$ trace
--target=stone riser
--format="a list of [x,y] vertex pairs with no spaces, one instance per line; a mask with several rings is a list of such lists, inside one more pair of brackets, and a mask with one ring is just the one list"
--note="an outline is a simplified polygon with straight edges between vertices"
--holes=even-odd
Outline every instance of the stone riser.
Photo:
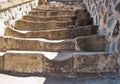
[[42,54],[38,53],[15,53],[14,51],[12,52],[8,52],[2,56],[0,58],[0,70],[7,71],[18,72],[35,73],[35,72],[44,73],[67,74],[71,74],[88,73],[116,73],[117,69],[117,64],[116,62],[117,56],[116,54],[106,53],[78,53],[80,52],[75,53],[71,53],[69,58],[65,59],[58,61],[60,60],[55,60],[53,59],[51,60],[46,57]]
[[60,22],[55,21],[41,22],[37,22],[27,21],[20,20],[16,21],[16,23],[15,28],[19,30],[25,30],[34,31],[41,30],[45,30],[50,29],[48,30],[52,29],[56,29],[69,27],[70,25],[73,26],[74,26],[74,23],[72,22],[64,22],[66,21]]
[[35,8],[32,9],[35,10],[33,9],[46,10],[76,10],[81,9],[81,10],[86,8],[85,5],[78,4],[74,5],[63,5],[65,4],[57,5],[59,4],[55,5],[47,5],[49,4],[43,6],[39,6]]
[[[89,13],[84,13],[83,11],[82,13],[79,13],[79,15],[76,15],[76,14],[71,14],[70,12],[69,14],[66,13],[64,14],[65,13],[61,14],[61,13],[55,13],[55,14],[52,14],[52,13],[51,14],[42,14],[38,12],[38,13],[37,12],[29,12],[29,14],[28,14],[29,16],[38,16],[38,17],[55,17],[56,16],[56,17],[59,17],[62,16],[63,18],[64,16],[70,15],[70,16],[76,16],[79,17],[80,20],[81,18],[89,17],[90,16]],[[80,17],[79,17],[80,16]]]
[[28,13],[28,15],[32,15],[45,17],[50,16],[63,16],[70,15],[74,15],[76,14],[70,11],[68,12],[62,11],[64,12],[48,12],[50,11],[42,12],[34,12],[32,11]]
[[71,16],[57,17],[48,17],[44,18],[36,16],[30,16],[26,15],[28,16],[23,16],[22,19],[23,20],[35,21],[40,22],[51,21],[55,20],[56,21],[71,21],[76,19],[75,16]]
[[98,34],[97,33],[98,26],[85,26],[83,27],[73,28],[69,29],[65,28],[67,29],[52,30],[46,30],[36,31],[32,31],[24,33],[19,32],[21,31],[14,30],[10,28],[6,28],[5,35],[6,36],[18,37],[27,38],[42,38],[54,40],[69,39],[70,39],[81,36],[86,36]]
[[59,40],[52,40],[38,39],[34,39],[22,38],[22,39],[6,37],[6,38],[1,37],[0,40],[1,44],[0,42],[0,49],[1,51],[12,50],[29,50],[33,51],[31,50],[38,51],[54,51],[58,52],[67,51],[96,51],[94,52],[101,51],[105,51],[106,47],[106,45],[107,41],[106,41],[104,36],[98,36],[95,35],[91,36],[81,37],[73,39]]
[[91,18],[85,18],[80,20],[74,21],[55,21],[41,22],[37,22],[24,20],[20,20],[16,21],[15,29],[16,28],[18,30],[25,30],[32,31],[45,30],[58,29],[67,28],[68,27],[69,28],[77,26],[81,26],[92,25],[93,23],[93,19]]

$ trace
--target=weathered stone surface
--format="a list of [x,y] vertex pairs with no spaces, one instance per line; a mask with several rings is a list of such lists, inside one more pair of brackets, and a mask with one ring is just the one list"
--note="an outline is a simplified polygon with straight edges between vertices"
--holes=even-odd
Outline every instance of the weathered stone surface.
[[82,37],[78,39],[77,38],[77,43],[80,48],[81,51],[105,51],[106,49],[107,42],[104,36],[100,36],[94,35],[92,36],[88,36],[85,38],[86,37]]
[[46,73],[57,73],[58,74],[63,73],[61,74],[68,73],[72,73],[74,68],[73,67],[73,58],[68,59],[63,61],[58,61],[50,60],[46,58],[44,58],[43,61],[43,72]]
[[49,42],[51,41],[47,41],[40,39],[42,40],[36,39],[38,40],[26,39],[22,39],[8,38],[7,45],[6,49],[9,50],[27,50],[42,51],[68,51],[75,50],[75,45],[74,41],[57,41],[59,42],[55,41],[57,42],[53,41]]
[[2,57],[0,54],[0,71],[3,71],[4,69],[4,54]]
[[42,59],[43,55],[41,54],[33,54],[19,53],[6,53],[5,57],[4,61],[5,59],[4,66],[4,71],[8,71],[19,72],[24,72],[31,73],[38,72],[42,72]]
[[24,38],[25,36],[25,34],[18,32],[11,28],[7,27],[5,31],[5,34],[3,35],[7,36],[18,37]]
[[39,39],[28,39],[30,38],[23,39],[19,38],[21,39],[15,38],[3,38],[7,40],[7,47],[6,45],[5,50],[27,50],[42,51],[59,51],[57,52],[62,51],[77,51],[75,50],[80,51],[105,51],[107,41],[106,43],[106,41],[104,36],[98,36],[95,35],[91,36],[86,36],[80,37],[73,39],[57,40],[59,41],[55,40],[51,40]]
[[7,28],[5,34],[7,36],[19,37],[34,38],[42,38],[54,40],[67,39],[69,39],[81,36],[86,36],[98,34],[97,33],[98,26],[94,26],[90,25],[92,26],[88,26],[73,28],[69,29],[65,28],[67,29],[53,30],[49,30],[45,31],[47,30],[39,31],[34,31],[23,33],[21,33],[10,28]]
[[26,15],[28,16],[23,16],[23,18],[21,19],[26,20],[39,22],[52,21],[52,20],[59,21],[69,21],[74,20],[74,16],[63,16],[55,17],[57,16],[53,17],[44,17],[32,16]]
[[47,2],[47,0],[39,0],[39,4],[46,4]]
[[28,15],[33,16],[37,16],[46,17],[50,16],[48,17],[53,16],[62,16],[71,15],[75,15],[75,13],[71,11],[44,11],[40,12],[32,11],[31,12],[30,11]]
[[0,50],[5,50],[5,48],[7,44],[6,43],[6,39],[5,39],[2,37],[0,37]]
[[104,73],[117,72],[117,71],[116,68],[117,70],[117,65],[116,61],[117,57],[117,54],[113,54],[105,53],[101,54],[95,53],[97,54],[92,54],[82,55],[78,55],[74,56],[74,70],[78,73]]
[[70,21],[71,22],[61,21],[63,22],[55,21],[41,22],[37,22],[27,21],[20,20],[16,21],[16,23],[15,28],[19,30],[28,30],[32,31],[45,30],[56,29],[65,28],[71,25],[72,27],[74,24],[74,23]]
[[84,19],[80,19],[76,20],[76,25],[77,27],[82,26],[89,25],[93,25],[93,18],[82,18]]

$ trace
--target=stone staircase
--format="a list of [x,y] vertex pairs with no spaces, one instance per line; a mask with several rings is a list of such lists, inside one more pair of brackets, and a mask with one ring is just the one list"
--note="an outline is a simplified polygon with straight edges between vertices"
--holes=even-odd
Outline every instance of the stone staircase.
[[22,19],[16,21],[15,27],[14,29],[9,27],[6,28],[5,35],[0,37],[0,70],[3,71],[9,71],[15,73],[15,72],[26,73],[35,73],[56,74],[84,74],[88,73],[89,74],[112,73],[116,73],[117,71],[117,55],[116,53],[112,53],[106,52],[106,49],[107,41],[104,36],[101,36],[97,35],[98,26],[97,25],[93,25],[93,20],[90,16],[87,10],[83,4],[74,4],[54,3],[49,3],[47,4],[38,6],[38,7],[33,9],[28,15],[22,17]]

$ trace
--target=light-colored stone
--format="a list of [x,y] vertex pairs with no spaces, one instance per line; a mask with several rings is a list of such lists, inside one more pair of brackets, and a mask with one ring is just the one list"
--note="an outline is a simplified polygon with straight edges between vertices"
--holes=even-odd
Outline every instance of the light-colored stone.
[[110,72],[114,73],[112,72],[116,73],[117,71],[117,54],[113,54],[109,53],[111,54],[107,53],[102,53],[104,54],[94,54],[82,55],[78,55],[74,56],[74,60],[75,58],[74,63],[74,70],[78,73],[112,73]]
[[34,73],[35,72],[42,72],[42,61],[43,55],[41,54],[32,54],[18,53],[6,53],[4,60],[4,71],[20,72]]

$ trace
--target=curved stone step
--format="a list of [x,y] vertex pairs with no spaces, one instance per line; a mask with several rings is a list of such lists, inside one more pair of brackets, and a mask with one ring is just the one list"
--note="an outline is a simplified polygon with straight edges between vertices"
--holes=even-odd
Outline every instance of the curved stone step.
[[6,28],[5,35],[8,36],[16,37],[27,38],[42,38],[54,40],[66,39],[70,39],[81,36],[86,36],[98,34],[97,33],[98,26],[89,25],[89,26],[80,27],[68,29],[67,28],[65,29],[49,30],[45,30],[35,31],[25,31],[27,32],[17,30],[10,28]]
[[[44,52],[26,51],[8,51],[0,57],[1,67],[4,63],[4,67],[3,68],[2,66],[0,70],[7,71],[17,72],[34,73],[43,73],[50,74],[48,73],[61,74],[80,74],[87,73],[91,74],[96,73],[116,73],[117,71],[117,54],[113,53],[103,52],[65,52],[61,53],[55,52]],[[53,55],[54,57],[51,56]],[[4,57],[4,62],[3,60]]]
[[15,28],[19,30],[26,30],[35,31],[42,30],[55,29],[65,28],[70,26],[74,26],[75,23],[70,21],[66,22],[67,21],[52,21],[42,22],[38,22],[23,20],[18,20],[17,22],[16,20]]
[[64,16],[63,16],[55,17],[57,16],[53,17],[43,17],[33,16],[25,15],[27,16],[23,16],[22,19],[24,20],[35,21],[40,22],[51,21],[55,20],[56,21],[71,21],[76,19],[75,16],[68,16],[70,15]]
[[104,36],[99,36],[94,35],[90,36],[78,37],[74,39],[55,40],[53,40],[39,39],[41,38],[37,39],[25,38],[21,38],[5,37],[1,37],[0,40],[0,49],[1,51],[12,50],[27,50],[42,51],[55,51],[59,52],[64,51],[96,51],[94,52],[101,51],[105,51],[106,49],[106,45],[107,41],[106,41]]

